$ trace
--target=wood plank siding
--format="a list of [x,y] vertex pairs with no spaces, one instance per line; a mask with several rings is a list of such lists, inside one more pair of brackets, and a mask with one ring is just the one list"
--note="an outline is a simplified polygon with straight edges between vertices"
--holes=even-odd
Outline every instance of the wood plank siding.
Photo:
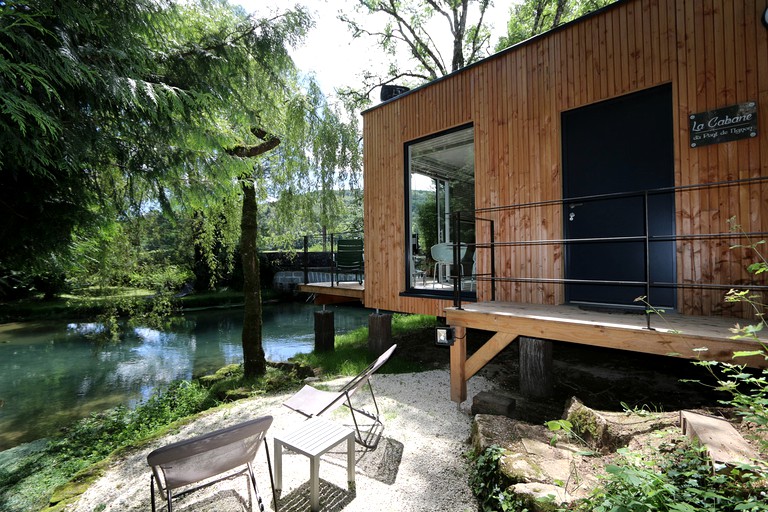
[[[474,127],[475,177],[475,207],[481,209],[554,201],[537,207],[484,212],[496,222],[497,240],[555,240],[563,238],[562,185],[561,113],[663,84],[672,87],[675,186],[686,186],[768,176],[768,30],[759,22],[767,3],[755,0],[627,0],[506,50],[476,64],[364,112],[365,254],[366,263],[365,306],[387,310],[443,316],[452,301],[403,295],[406,286],[405,233],[406,143],[470,123]],[[727,219],[734,216],[747,232],[768,232],[768,185],[706,188],[675,193],[677,235],[697,235],[728,232]],[[728,239],[699,239],[694,236],[676,241],[677,283],[737,283],[748,278],[744,269],[756,256],[748,250],[732,250]],[[758,102],[758,137],[694,148],[689,143],[689,115],[749,101]],[[495,274],[560,280],[564,275],[564,256],[561,244],[509,247],[496,253]],[[496,286],[496,301],[556,305],[565,302],[563,284],[554,282],[503,282]],[[678,312],[689,315],[723,314],[722,291],[682,287],[676,295]],[[489,251],[477,251],[477,274],[490,272]],[[490,301],[490,282],[478,282],[477,302]],[[478,244],[488,243],[488,229],[478,223],[475,230]]]

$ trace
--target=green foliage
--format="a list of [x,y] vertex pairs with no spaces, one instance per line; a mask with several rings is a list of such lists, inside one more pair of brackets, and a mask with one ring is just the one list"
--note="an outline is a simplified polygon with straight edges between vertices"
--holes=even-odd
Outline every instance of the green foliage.
[[764,477],[768,476],[757,468],[735,468],[724,474],[713,472],[704,449],[687,445],[663,446],[657,459],[646,459],[626,449],[618,450],[623,458],[620,463],[607,466],[604,483],[591,497],[578,504],[575,510],[587,512],[659,511],[691,512],[702,510],[712,511],[759,510],[768,510]]
[[[755,426],[754,439],[760,444],[762,451],[768,453],[768,398],[768,369],[758,370],[748,369],[744,366],[726,362],[706,361],[699,361],[693,364],[705,367],[715,379],[715,384],[710,386],[715,390],[727,393],[729,398],[720,402],[734,408],[737,415]],[[764,349],[759,351],[747,352],[739,355],[761,355],[768,360],[768,352]]]
[[617,0],[526,0],[510,7],[510,19],[507,26],[507,34],[500,39],[496,46],[496,51],[500,51],[508,47],[561,25],[615,2]]
[[105,298],[99,302],[98,308],[91,309],[95,314],[99,328],[86,335],[98,343],[119,342],[127,329],[131,329],[138,326],[164,330],[170,328],[174,323],[183,322],[183,317],[173,316],[179,309],[178,300],[169,293],[158,293],[151,295],[117,295]]
[[[757,320],[756,324],[744,326],[737,325],[730,330],[734,333],[733,339],[749,339],[759,342],[758,333],[768,325],[765,318],[766,305],[761,294],[752,292],[748,289],[742,290],[730,289],[725,296],[725,301],[731,303],[739,303],[744,304],[752,310]],[[754,255],[759,260],[746,267],[749,273],[757,276],[768,270],[768,262],[760,251],[766,240],[752,241],[741,225],[738,224],[734,216],[726,220],[731,232],[739,234],[747,240],[747,244],[735,244],[729,249],[745,249]]]
[[433,329],[437,324],[435,316],[426,315],[406,314],[394,314],[392,328],[393,335],[398,335],[421,329]]
[[238,364],[225,367],[217,371],[215,375],[202,377],[200,381],[209,388],[211,395],[217,399],[224,401],[237,399],[250,396],[283,391],[294,389],[301,383],[302,379],[294,372],[288,372],[282,369],[271,366],[267,366],[266,372],[255,379],[246,379],[244,375],[243,366]]
[[[316,190],[317,180],[306,177],[318,175],[329,192],[333,170],[343,168],[349,183],[361,167],[356,122],[342,123],[338,112],[328,105],[315,85],[300,88],[287,48],[299,42],[312,22],[304,10],[292,8],[270,19],[257,19],[219,0],[177,3],[149,0],[121,0],[117,2],[58,2],[43,0],[31,7],[5,2],[0,7],[0,80],[10,86],[0,90],[0,137],[4,141],[0,163],[0,213],[11,221],[1,224],[0,235],[5,242],[0,250],[0,266],[15,270],[41,262],[51,253],[64,254],[75,248],[82,276],[94,276],[88,269],[98,260],[102,270],[116,268],[106,280],[133,272],[139,262],[136,252],[110,243],[108,234],[118,221],[128,232],[122,238],[140,235],[133,223],[160,211],[171,218],[182,212],[200,212],[212,227],[199,228],[201,249],[219,256],[220,246],[230,247],[221,263],[204,254],[216,273],[227,265],[237,240],[240,189],[232,179],[253,172],[253,163],[222,150],[255,143],[254,127],[269,126],[283,141],[285,148],[269,176],[258,177],[262,196],[297,184]],[[190,231],[186,243],[171,246],[192,248]]]
[[[416,85],[438,78],[479,60],[487,55],[490,35],[485,16],[491,2],[487,0],[466,0],[459,2],[452,0],[416,0],[383,2],[378,0],[356,0],[355,5],[357,17],[342,11],[338,18],[346,23],[354,38],[365,37],[377,40],[385,59],[390,60],[386,74],[378,74],[370,70],[363,73],[362,86],[356,90],[347,89],[342,92],[348,100],[359,105],[370,104],[369,94],[380,85],[394,83]],[[442,39],[435,34],[436,26],[441,27],[450,40],[442,49],[434,42]],[[385,24],[371,28],[371,19],[383,19]]]
[[566,419],[561,419],[557,420],[550,420],[545,423],[546,427],[553,433],[553,435],[550,440],[550,444],[554,446],[558,442],[559,438],[557,432],[563,431],[567,436],[576,436],[574,431],[572,422]]
[[166,390],[158,392],[133,410],[121,406],[103,413],[95,414],[76,423],[51,440],[43,451],[22,457],[12,471],[6,472],[0,471],[0,508],[11,512],[42,509],[53,489],[65,483],[79,473],[107,457],[116,450],[133,446],[165,430],[168,426],[181,419],[209,408],[218,403],[209,390],[200,384],[180,381],[173,384]]
[[[583,445],[587,445],[586,441],[579,434],[578,429],[585,429],[591,430],[591,426],[579,425],[577,429],[572,422],[567,419],[560,419],[558,420],[552,420],[545,422],[546,427],[553,433],[552,437],[550,439],[550,445],[555,446],[559,440],[558,432],[563,432],[570,439],[576,440]],[[586,450],[579,451],[578,454],[584,456],[593,456],[598,454],[592,450]],[[594,432],[589,432],[592,437],[596,437]],[[585,433],[582,431],[582,435]]]
[[[761,371],[747,369],[746,366],[727,362],[700,361],[695,364],[706,367],[713,376],[716,383],[712,388],[726,393],[731,397],[723,402],[735,408],[738,415],[755,425],[757,433],[756,438],[764,452],[768,452],[768,439],[765,435],[768,431],[768,368]],[[738,290],[730,289],[725,296],[726,302],[741,303],[746,304],[754,313],[758,323],[742,326],[738,324],[732,329],[734,339],[748,339],[756,342],[756,350],[738,352],[734,354],[734,359],[746,357],[762,357],[768,361],[768,349],[758,336],[766,325],[765,313],[766,305],[759,294],[752,293],[748,290]],[[727,220],[732,232],[739,233],[747,238],[747,243],[734,245],[730,249],[746,249],[755,255],[758,261],[748,266],[747,270],[752,274],[761,274],[768,269],[768,263],[760,250],[766,241],[752,242],[733,216]]]
[[63,435],[51,441],[48,451],[59,459],[63,469],[71,475],[83,468],[104,458],[117,449],[133,445],[155,433],[160,429],[176,421],[209,408],[217,403],[206,388],[195,382],[179,381],[171,385],[167,390],[157,393],[133,410],[121,406],[103,413],[95,414],[78,422],[64,431]]
[[194,276],[190,270],[174,265],[166,266],[148,266],[143,268],[139,268],[132,272],[129,277],[129,285],[134,287],[155,290],[163,292],[175,291],[181,289],[184,284],[193,280]]
[[505,453],[503,448],[497,445],[492,445],[479,455],[470,456],[470,471],[469,482],[470,488],[478,499],[480,510],[484,512],[508,511],[525,512],[529,510],[511,493],[507,490],[514,482],[505,475],[500,469],[500,462]]
[[644,404],[641,406],[630,406],[625,402],[621,400],[620,404],[624,413],[628,416],[635,415],[641,417],[651,417],[659,414],[663,411],[657,407],[652,405]]
[[370,361],[367,349],[368,328],[361,328],[335,337],[335,349],[330,352],[298,354],[292,358],[293,361],[316,368],[322,368],[323,375],[330,376],[354,376],[367,367]]

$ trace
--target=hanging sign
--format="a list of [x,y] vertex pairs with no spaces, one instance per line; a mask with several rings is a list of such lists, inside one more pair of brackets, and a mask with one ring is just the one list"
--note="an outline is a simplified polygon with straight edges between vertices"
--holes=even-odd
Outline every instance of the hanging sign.
[[758,132],[757,107],[756,102],[747,102],[710,111],[690,115],[690,147],[696,147],[748,138],[756,137]]

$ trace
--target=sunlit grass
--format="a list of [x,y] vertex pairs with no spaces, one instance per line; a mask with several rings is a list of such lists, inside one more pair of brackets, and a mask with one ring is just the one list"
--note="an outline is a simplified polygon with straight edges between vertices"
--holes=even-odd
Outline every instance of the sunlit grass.
[[119,298],[131,298],[151,296],[155,293],[153,290],[140,288],[111,286],[104,287],[94,286],[77,289],[75,293],[64,293],[60,295],[61,298],[70,301],[82,301],[87,302],[91,300],[103,300]]
[[[315,368],[319,368],[324,376],[330,378],[336,376],[352,376],[356,375],[366,368],[376,357],[368,351],[368,328],[364,327],[335,337],[335,348],[333,352],[308,353],[295,355],[293,360]],[[436,321],[434,316],[394,314],[392,322],[392,331],[393,337],[402,336],[408,333],[435,326]],[[388,363],[378,371],[382,373],[407,373],[423,371],[423,367],[397,350]]]

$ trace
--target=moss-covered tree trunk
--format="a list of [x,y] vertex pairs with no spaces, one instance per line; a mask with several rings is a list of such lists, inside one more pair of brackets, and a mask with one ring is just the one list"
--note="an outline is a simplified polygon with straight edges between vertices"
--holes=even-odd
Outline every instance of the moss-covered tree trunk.
[[[266,372],[266,359],[262,344],[262,329],[263,325],[258,250],[258,226],[257,221],[258,205],[253,175],[244,175],[240,180],[243,192],[241,227],[241,253],[243,272],[244,312],[242,338],[242,343],[244,362],[244,377],[251,378],[262,375]],[[252,128],[252,133],[264,142],[253,146],[239,146],[228,150],[229,154],[242,158],[256,158],[280,145],[280,139],[260,127]]]
[[253,181],[245,179],[241,181],[243,192],[241,229],[241,248],[244,283],[244,313],[242,337],[242,344],[244,360],[244,373],[246,378],[252,378],[266,373],[266,359],[262,344],[262,313],[260,283],[260,273],[257,242],[257,214],[258,208]]

